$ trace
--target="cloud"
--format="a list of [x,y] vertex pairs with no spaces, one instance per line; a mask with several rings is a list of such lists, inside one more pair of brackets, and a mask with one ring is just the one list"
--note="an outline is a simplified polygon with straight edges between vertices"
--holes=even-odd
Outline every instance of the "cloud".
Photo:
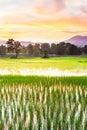
[[0,0],[0,29],[1,27],[0,33],[2,37],[7,36],[5,37],[12,36],[22,38],[24,37],[26,40],[26,38],[39,39],[40,36],[43,39],[56,39],[62,37],[70,36],[77,33],[87,33],[87,16],[86,18],[87,10],[87,0],[12,0],[7,0],[5,3],[5,0]]
[[87,7],[85,6],[86,7],[81,7],[82,14],[83,12],[86,16],[87,14]]
[[71,7],[79,7],[87,5],[87,0],[66,0],[66,4]]
[[87,33],[87,31],[80,31],[76,30],[78,31],[75,31],[71,30],[73,31],[67,30],[63,31],[62,32],[70,34],[76,34],[83,33]]
[[59,10],[66,8],[65,7],[65,0],[54,0],[55,5],[58,11]]
[[51,15],[51,13],[57,13],[64,9],[65,5],[64,0],[52,0],[48,1],[44,0],[37,0],[35,7],[34,5],[34,9],[36,13],[36,14],[40,15],[44,15],[48,14]]
[[[65,13],[66,11],[69,17],[69,15],[74,16],[78,16],[76,17],[86,15],[87,5],[87,0],[66,0],[65,4],[66,2],[66,8]],[[84,13],[84,14],[83,15],[83,13]]]

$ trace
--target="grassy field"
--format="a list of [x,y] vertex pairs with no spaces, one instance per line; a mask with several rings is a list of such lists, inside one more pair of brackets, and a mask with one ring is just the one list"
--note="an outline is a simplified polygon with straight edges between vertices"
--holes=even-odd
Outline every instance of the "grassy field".
[[[36,70],[40,73],[41,73],[40,69],[42,69],[46,74],[47,69],[51,68],[53,68],[49,70],[52,71],[52,75],[53,75],[53,71],[51,70],[60,69],[61,71],[65,71],[67,70],[71,72],[73,70],[78,70],[76,71],[82,70],[82,72],[87,70],[87,60],[86,58],[76,57],[59,57],[57,58],[42,59],[40,58],[18,59],[0,59],[0,69],[1,75],[3,71],[4,73],[2,74],[8,74],[7,72],[11,72],[9,76],[1,76],[0,74],[0,130],[87,130],[87,81],[87,77],[82,76],[80,77],[76,76],[70,77],[72,76],[66,77],[62,76],[62,77],[33,76],[20,76],[14,75],[12,77],[12,74],[20,74],[19,72],[21,71],[26,72],[30,70],[31,70],[31,75],[32,75],[33,68],[35,72]],[[57,73],[57,70],[54,72]],[[18,73],[13,73],[16,72]]]
[[20,76],[0,76],[0,130],[87,130],[87,77],[52,77],[24,76],[26,77]]
[[56,58],[51,58],[45,59],[41,58],[37,58],[21,59],[0,59],[0,70],[7,70],[11,72],[12,73],[13,71],[19,73],[17,74],[21,74],[18,72],[21,70],[34,70],[32,69],[40,70],[38,69],[46,70],[50,68],[53,69],[58,69],[63,71],[67,70],[72,71],[70,70],[75,70],[79,71],[80,70],[85,71],[87,68],[87,58],[79,57],[60,57]]

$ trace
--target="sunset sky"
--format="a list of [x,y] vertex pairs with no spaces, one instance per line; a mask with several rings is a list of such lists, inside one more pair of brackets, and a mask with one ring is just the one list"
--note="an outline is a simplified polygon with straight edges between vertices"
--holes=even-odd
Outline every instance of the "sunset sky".
[[87,35],[87,0],[0,0],[0,39],[4,39],[13,38],[16,40],[25,40],[39,42],[49,42],[65,40],[66,39],[76,35]]

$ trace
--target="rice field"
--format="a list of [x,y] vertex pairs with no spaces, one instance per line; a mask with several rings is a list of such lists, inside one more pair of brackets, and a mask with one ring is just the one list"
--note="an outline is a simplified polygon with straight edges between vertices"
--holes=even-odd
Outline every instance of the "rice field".
[[71,57],[67,56],[69,57],[57,57],[45,59],[43,58],[30,58],[22,59],[24,58],[17,59],[1,58],[0,59],[0,75],[29,75],[50,76],[87,76],[87,59],[86,57],[82,57],[78,56]]
[[0,76],[0,130],[87,130],[87,77],[54,77],[34,76]]

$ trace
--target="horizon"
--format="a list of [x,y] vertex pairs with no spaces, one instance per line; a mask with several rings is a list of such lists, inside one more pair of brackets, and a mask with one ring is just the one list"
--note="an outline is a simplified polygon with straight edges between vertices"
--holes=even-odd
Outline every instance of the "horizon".
[[57,42],[66,40],[73,36],[78,35],[87,36],[87,1],[85,0],[81,1],[81,0],[74,1],[76,0],[71,0],[69,3],[69,0],[31,0],[12,0],[14,1],[9,0],[5,1],[6,0],[0,0],[0,40],[6,40],[10,38],[12,38],[19,41],[23,41],[40,42]]
[[[84,37],[86,37],[87,40],[87,36],[86,35],[82,36],[82,35],[76,35],[64,40],[59,41],[57,40],[57,41],[34,41],[34,40],[32,40],[30,41],[30,40],[18,40],[11,37],[11,38],[9,38],[9,39],[14,39],[15,41],[19,41],[21,43],[27,45],[27,43],[29,44],[30,43],[32,44],[32,43],[38,43],[39,44],[39,43],[49,43],[49,44],[55,43],[55,44],[58,44],[58,43],[65,42],[65,43],[70,42],[71,44],[78,44],[79,45],[79,42],[80,42],[80,46],[84,45],[83,46],[86,45],[85,43],[83,44],[83,40],[80,39],[80,41],[79,41],[79,38],[84,38],[85,41],[86,43],[86,41]],[[4,42],[8,41],[8,39],[0,39],[0,45],[4,45],[5,43]],[[72,39],[77,38],[78,39],[78,42],[76,40],[72,41]],[[80,37],[78,38],[78,37]],[[74,43],[73,43],[74,42]],[[26,44],[25,43],[26,43]],[[82,44],[81,44],[82,43]]]

